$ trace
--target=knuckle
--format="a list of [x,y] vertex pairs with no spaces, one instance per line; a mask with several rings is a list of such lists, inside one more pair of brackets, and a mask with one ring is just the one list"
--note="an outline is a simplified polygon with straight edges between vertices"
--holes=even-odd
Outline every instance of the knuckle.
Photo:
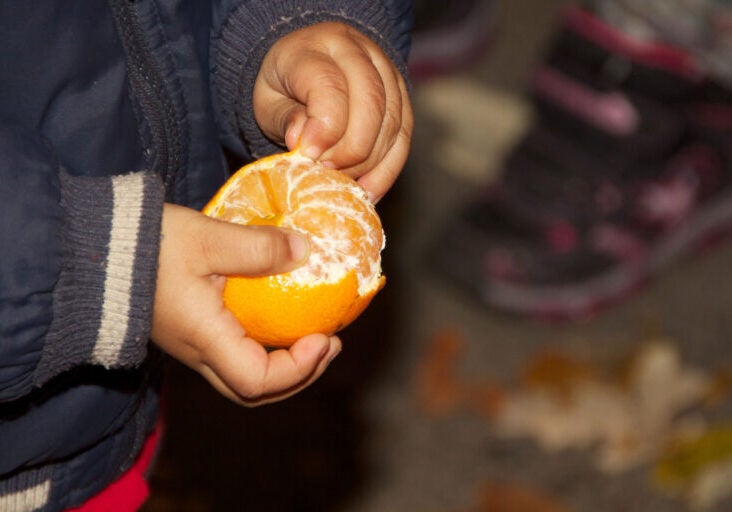
[[252,235],[246,243],[246,251],[252,264],[252,269],[254,273],[263,274],[268,274],[277,271],[283,258],[284,251],[283,246],[282,237],[272,229],[252,228]]
[[237,394],[245,401],[245,403],[254,401],[264,396],[265,392],[264,378],[255,378],[257,379],[250,380],[240,385],[239,389],[236,390]]
[[346,79],[336,66],[329,66],[325,69],[322,69],[318,77],[318,87],[337,97],[346,98],[348,91],[348,87]]
[[261,354],[261,360],[254,369],[250,369],[248,373],[237,380],[233,388],[239,398],[245,402],[254,405],[256,401],[266,395],[268,386],[267,387],[269,368],[269,362],[266,354]]
[[275,258],[276,256],[274,248],[269,236],[263,231],[258,229],[252,231],[253,236],[249,237],[245,244],[244,252],[247,256],[250,262],[254,273],[266,273],[273,269],[275,265]]
[[220,250],[220,242],[217,236],[218,231],[214,229],[210,229],[209,219],[199,227],[196,238],[198,245],[199,251],[203,260],[210,268],[216,265],[219,258]]
[[363,137],[353,137],[344,144],[342,154],[349,163],[359,163],[368,159],[371,153],[374,144],[370,137],[361,136]]

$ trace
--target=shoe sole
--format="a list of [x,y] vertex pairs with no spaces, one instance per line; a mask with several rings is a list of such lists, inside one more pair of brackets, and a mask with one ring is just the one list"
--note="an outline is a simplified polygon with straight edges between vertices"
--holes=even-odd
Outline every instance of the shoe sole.
[[590,318],[610,306],[618,303],[644,288],[658,274],[673,263],[727,237],[732,227],[732,193],[728,193],[711,203],[693,219],[656,243],[656,248],[642,264],[621,266],[614,270],[577,285],[555,286],[543,288],[525,287],[493,280],[482,287],[480,294],[483,301],[500,309],[548,320],[576,320]]
[[448,73],[466,66],[476,61],[486,50],[493,39],[493,31],[498,7],[496,2],[479,2],[474,11],[469,16],[460,26],[437,29],[421,35],[417,34],[413,38],[408,65],[410,77],[416,81],[424,80]]

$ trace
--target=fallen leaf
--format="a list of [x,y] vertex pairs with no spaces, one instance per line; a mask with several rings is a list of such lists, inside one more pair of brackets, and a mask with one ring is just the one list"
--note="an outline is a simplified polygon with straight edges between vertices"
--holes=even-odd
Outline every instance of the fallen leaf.
[[445,415],[462,406],[465,398],[462,385],[457,375],[457,363],[464,346],[463,340],[455,331],[447,330],[438,333],[432,339],[424,356],[418,366],[415,378],[416,399],[419,406],[427,413],[433,415]]
[[455,330],[446,330],[438,332],[431,341],[425,354],[417,367],[414,386],[417,404],[425,413],[435,416],[443,416],[459,410],[473,412],[492,418],[500,408],[504,395],[503,387],[491,380],[470,381],[462,377],[459,372],[459,361],[464,351],[464,338]]
[[595,449],[597,466],[602,470],[611,473],[624,471],[653,460],[662,445],[673,434],[677,417],[689,409],[702,404],[708,395],[712,380],[704,371],[684,367],[679,351],[668,340],[655,340],[641,346],[625,370],[623,380],[611,374],[604,376],[590,365],[566,356],[545,356],[528,367],[524,385],[508,392],[503,405],[494,422],[497,431],[508,437],[530,437],[546,450],[553,451],[568,449]]
[[653,480],[661,490],[671,495],[682,496],[694,510],[705,510],[722,500],[732,495],[732,425],[716,425],[696,436],[689,439],[680,439],[665,448],[653,470]]
[[520,484],[492,483],[484,486],[481,492],[480,505],[475,512],[569,512],[568,508],[556,497],[544,491],[528,485]]

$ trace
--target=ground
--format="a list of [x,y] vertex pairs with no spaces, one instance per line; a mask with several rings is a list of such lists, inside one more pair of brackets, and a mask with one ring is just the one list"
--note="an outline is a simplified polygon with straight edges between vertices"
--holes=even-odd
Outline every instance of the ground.
[[[461,340],[452,377],[467,382],[492,382],[511,387],[532,357],[549,346],[581,358],[604,361],[632,352],[642,341],[658,337],[671,340],[686,365],[716,373],[728,368],[732,357],[732,313],[732,273],[726,271],[732,258],[732,245],[724,242],[698,257],[680,262],[625,302],[592,319],[574,323],[549,324],[500,313],[481,305],[435,276],[424,265],[425,251],[434,232],[475,189],[475,182],[437,163],[428,149],[444,138],[446,127],[434,122],[416,101],[417,121],[413,154],[399,184],[379,206],[387,234],[385,262],[388,284],[360,320],[343,332],[344,350],[323,378],[304,393],[285,402],[256,409],[240,409],[219,396],[200,378],[176,364],[170,367],[166,441],[151,481],[153,495],[145,511],[321,511],[368,512],[401,511],[449,512],[486,510],[486,489],[509,486],[544,501],[545,507],[531,510],[682,512],[688,510],[683,501],[664,495],[649,482],[650,463],[610,476],[597,468],[590,449],[571,449],[548,453],[530,439],[505,439],[494,432],[490,418],[477,407],[447,401],[442,409],[425,407],[419,376],[428,353],[444,332]],[[502,23],[491,50],[477,66],[460,74],[459,79],[520,97],[527,74],[551,32],[557,3],[539,0],[515,2],[503,1]],[[732,407],[725,402],[706,412],[715,420],[729,418]],[[708,510],[718,512],[732,509],[729,499]],[[493,127],[475,126],[490,138]],[[414,85],[415,99],[426,85]]]

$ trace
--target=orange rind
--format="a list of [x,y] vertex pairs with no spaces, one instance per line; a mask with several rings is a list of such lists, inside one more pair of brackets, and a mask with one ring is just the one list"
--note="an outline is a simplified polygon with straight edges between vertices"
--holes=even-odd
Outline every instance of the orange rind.
[[360,315],[385,283],[381,268],[381,253],[385,244],[385,237],[379,216],[363,189],[351,178],[342,172],[323,166],[295,151],[269,156],[245,166],[233,174],[204,208],[202,213],[215,218],[245,225],[273,225],[304,234],[309,240],[309,256],[304,264],[289,272],[261,277],[229,276],[223,292],[224,303],[245,329],[246,335],[267,346],[287,347],[303,336],[313,333],[334,334],[348,325]]

